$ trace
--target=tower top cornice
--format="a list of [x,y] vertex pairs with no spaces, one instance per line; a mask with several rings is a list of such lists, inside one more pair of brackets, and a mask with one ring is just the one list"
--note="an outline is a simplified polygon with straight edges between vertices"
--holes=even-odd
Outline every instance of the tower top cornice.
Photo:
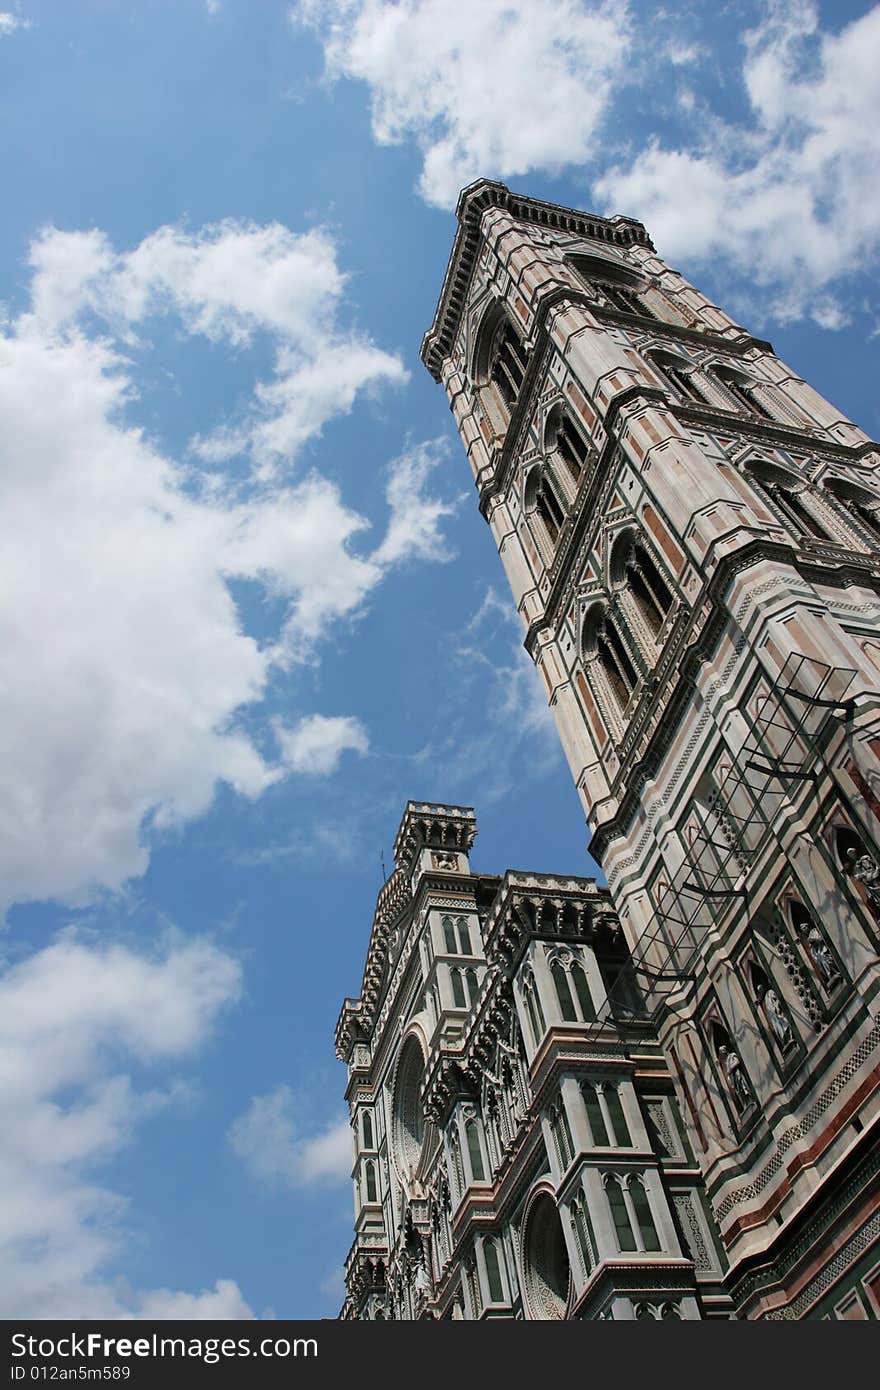
[[439,851],[448,850],[469,852],[477,833],[476,817],[472,808],[442,804],[408,801],[394,843],[394,859],[398,869],[409,868],[419,850],[427,846]]
[[420,356],[436,380],[440,381],[442,364],[450,352],[467,299],[468,288],[479,248],[483,215],[489,207],[503,209],[520,221],[586,238],[612,246],[626,247],[637,245],[653,250],[653,245],[643,223],[618,215],[609,218],[513,193],[502,183],[481,178],[464,188],[459,197],[456,213],[459,224],[432,325],[423,337]]

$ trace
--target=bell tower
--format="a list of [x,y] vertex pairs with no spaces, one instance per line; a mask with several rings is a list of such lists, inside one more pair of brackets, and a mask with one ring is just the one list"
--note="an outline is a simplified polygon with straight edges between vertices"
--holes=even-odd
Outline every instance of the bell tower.
[[422,359],[446,393],[524,627],[526,648],[540,672],[600,864],[633,956],[635,986],[661,1040],[729,1259],[728,1290],[743,1317],[880,1316],[880,958],[880,447],[779,360],[769,343],[750,335],[658,256],[643,225],[621,216],[608,219],[513,194],[501,184],[480,180],[460,195],[457,232],[434,321],[422,343]]

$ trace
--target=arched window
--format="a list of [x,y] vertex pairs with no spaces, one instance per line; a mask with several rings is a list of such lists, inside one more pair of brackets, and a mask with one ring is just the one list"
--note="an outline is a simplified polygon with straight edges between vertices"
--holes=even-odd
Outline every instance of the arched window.
[[365,1148],[370,1149],[374,1148],[372,1118],[369,1111],[362,1111],[362,1125],[363,1143]]
[[724,367],[714,366],[713,374],[736,404],[744,408],[748,412],[775,422],[776,416],[756,397],[755,388],[757,384],[744,375],[732,371]]
[[617,1089],[613,1084],[606,1083],[603,1088],[603,1093],[617,1144],[623,1147],[631,1147],[632,1142]]
[[533,512],[538,516],[549,543],[555,545],[565,520],[565,511],[558,496],[549,471],[546,467],[537,467],[532,469],[528,476],[524,500],[525,509],[527,513]]
[[662,1306],[661,1315],[661,1320],[681,1320],[681,1314],[676,1304],[667,1302]]
[[505,319],[493,343],[489,366],[489,379],[496,387],[509,411],[515,406],[522,384],[527,364],[526,353],[520,340],[510,323]]
[[611,560],[612,583],[628,587],[642,617],[653,636],[657,638],[673,605],[673,593],[647,546],[634,532],[628,531],[621,534],[615,542]]
[[656,317],[644,303],[635,287],[621,282],[608,280],[594,282],[608,305],[619,312],[629,314],[634,314],[650,318]]
[[593,1084],[585,1082],[581,1088],[592,1138],[594,1145],[598,1147],[608,1147],[610,1142],[604,1116],[599,1102],[597,1089]]
[[463,982],[462,977],[462,972],[456,968],[451,971],[453,999],[454,1006],[460,1008],[466,1008],[466,1002]]
[[836,540],[805,504],[803,497],[806,489],[799,478],[785,469],[767,460],[757,459],[746,462],[745,469],[750,481],[773,505],[797,535],[803,535],[826,542]]
[[546,1022],[535,982],[534,976],[530,971],[525,974],[523,990],[525,1003],[536,1045],[539,1044],[546,1030]]
[[698,391],[693,366],[683,358],[666,353],[660,354],[648,353],[648,360],[655,371],[661,375],[683,401],[692,400],[700,404],[706,405],[706,398]]
[[555,450],[565,467],[573,484],[577,486],[585,470],[589,456],[590,448],[567,411],[557,409],[551,416],[545,438],[545,447]]
[[571,977],[575,987],[575,992],[583,1021],[590,1022],[595,1020],[595,1011],[586,975],[583,968],[578,962],[574,962],[571,969]]
[[583,1201],[579,1198],[575,1198],[571,1203],[572,1223],[584,1273],[588,1274],[592,1264],[590,1244]]
[[483,1248],[490,1301],[500,1303],[505,1301],[504,1289],[501,1275],[497,1245],[495,1239],[489,1239],[483,1241]]
[[629,1191],[640,1233],[642,1249],[650,1252],[659,1251],[661,1248],[646,1190],[641,1179],[637,1177],[632,1177],[629,1182]]
[[823,487],[844,505],[849,514],[859,522],[863,531],[867,533],[868,540],[873,548],[880,548],[880,494],[841,477],[831,476],[824,480]]
[[570,1022],[578,1021],[572,998],[567,971],[559,961],[554,961],[551,966],[551,972],[563,1021]]
[[466,986],[469,1003],[472,1006],[476,1003],[479,992],[479,985],[476,970],[472,968],[468,968],[464,973],[464,977]]
[[463,917],[459,917],[457,921],[460,949],[462,954],[468,955],[472,954],[467,920]]
[[378,1198],[375,1167],[372,1161],[369,1161],[364,1165],[366,1198],[367,1203],[376,1203]]
[[620,1182],[615,1176],[610,1176],[605,1181],[605,1188],[614,1225],[619,1249],[624,1252],[636,1251],[637,1245]]
[[442,920],[446,950],[448,954],[457,954],[455,934],[452,919],[448,916],[444,916]]
[[478,1126],[476,1120],[470,1119],[465,1122],[465,1132],[467,1143],[469,1161],[472,1179],[479,1182],[485,1180],[485,1170]]
[[621,711],[626,709],[638,679],[638,674],[624,642],[611,615],[606,608],[596,630],[596,648],[600,664],[605,672]]

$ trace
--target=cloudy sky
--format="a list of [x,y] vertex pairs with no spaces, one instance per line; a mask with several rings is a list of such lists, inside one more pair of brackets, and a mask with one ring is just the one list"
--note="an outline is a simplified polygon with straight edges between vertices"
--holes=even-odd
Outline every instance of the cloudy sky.
[[342,997],[356,993],[381,870],[407,797],[474,804],[481,824],[474,865],[589,872],[584,828],[441,394],[417,360],[451,245],[458,188],[482,174],[561,203],[643,218],[661,251],[876,437],[880,301],[875,278],[880,240],[880,6],[791,0],[629,4],[615,0],[173,0],[6,0],[0,16],[3,217],[0,221],[0,607],[2,666],[0,877],[5,923],[0,949],[0,1316],[325,1316],[337,1311],[351,1228],[348,1134],[331,1036]]

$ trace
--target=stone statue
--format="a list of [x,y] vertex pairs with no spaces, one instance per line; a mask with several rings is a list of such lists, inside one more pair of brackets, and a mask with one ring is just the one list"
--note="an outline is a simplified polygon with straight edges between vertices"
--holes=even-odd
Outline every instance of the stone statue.
[[743,1069],[741,1060],[735,1050],[723,1042],[719,1046],[718,1051],[732,1097],[739,1113],[743,1113],[748,1106],[752,1104],[753,1098],[751,1090]]
[[855,880],[863,884],[869,903],[874,910],[880,913],[880,866],[868,852],[859,853],[858,849],[853,846],[846,853],[848,871]]
[[840,975],[831,952],[818,926],[814,922],[804,923],[800,926],[800,933],[820,981],[826,989],[830,989],[839,979]]
[[790,1023],[785,1013],[781,999],[773,987],[769,986],[765,991],[761,1000],[769,1026],[781,1048],[785,1050],[795,1043],[795,1037]]

